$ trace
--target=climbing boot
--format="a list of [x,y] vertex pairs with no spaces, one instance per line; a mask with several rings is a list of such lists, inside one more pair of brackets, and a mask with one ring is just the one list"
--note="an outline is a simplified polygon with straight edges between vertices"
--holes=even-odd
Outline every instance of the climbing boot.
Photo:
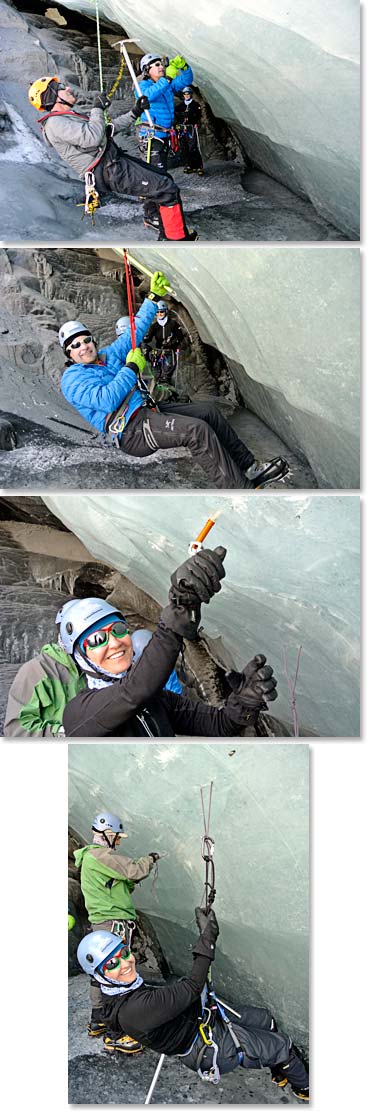
[[156,216],[144,216],[144,227],[151,228],[156,231],[161,231],[161,224],[158,215]]
[[189,166],[185,166],[183,172],[186,174],[191,174],[195,172],[194,169]]
[[103,1016],[103,1008],[97,1008],[93,1009],[92,1008],[91,1017],[87,1027],[88,1037],[97,1037],[101,1036],[105,1034],[107,1028]]
[[291,1085],[291,1089],[295,1096],[300,1100],[307,1102],[309,1102],[309,1088],[298,1088]]
[[194,229],[187,229],[187,233],[185,237],[186,241],[196,241],[199,239],[199,235],[197,231]]
[[202,168],[198,168],[196,171],[197,175],[200,176],[204,176],[204,169]]
[[260,462],[255,460],[245,471],[245,476],[251,487],[257,489],[274,482],[282,480],[289,473],[289,466],[285,459],[277,458],[267,462]]
[[272,1072],[272,1083],[276,1084],[278,1087],[283,1088],[288,1084],[288,1078],[284,1077],[283,1073],[279,1071],[278,1072],[276,1068],[271,1070]]
[[121,1035],[120,1037],[107,1035],[103,1038],[104,1044],[104,1049],[109,1052],[119,1052],[127,1054],[131,1054],[140,1052],[144,1049],[143,1045],[133,1038],[128,1035]]

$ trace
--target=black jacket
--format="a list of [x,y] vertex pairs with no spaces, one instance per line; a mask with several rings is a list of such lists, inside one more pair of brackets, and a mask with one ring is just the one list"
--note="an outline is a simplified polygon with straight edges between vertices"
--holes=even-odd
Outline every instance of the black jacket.
[[180,325],[173,319],[169,316],[166,324],[162,326],[156,322],[152,324],[144,342],[151,347],[160,350],[164,347],[167,350],[175,350],[180,347],[185,339],[184,333]]
[[194,126],[199,124],[201,120],[201,108],[198,102],[193,99],[189,105],[183,104],[177,115],[178,122],[182,124]]
[[226,705],[220,709],[202,702],[195,703],[185,696],[162,689],[175,665],[183,639],[160,623],[138,661],[125,677],[101,689],[82,690],[66,705],[63,717],[63,726],[67,737],[132,736],[155,736],[172,737],[176,735],[189,736],[237,736],[241,725],[235,711]]
[[123,997],[117,996],[110,998],[104,994],[104,1008],[106,1025],[110,1031],[123,1031],[153,1050],[170,1055],[182,1053],[190,1048],[198,1029],[198,1019],[201,1014],[201,993],[206,981],[210,964],[209,958],[202,956],[195,956],[190,974],[170,983],[155,987],[144,983],[135,991]]

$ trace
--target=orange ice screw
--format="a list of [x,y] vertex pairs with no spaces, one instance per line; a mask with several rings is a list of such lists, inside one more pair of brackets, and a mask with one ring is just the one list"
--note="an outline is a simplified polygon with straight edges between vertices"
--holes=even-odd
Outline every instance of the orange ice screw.
[[209,533],[213,527],[217,519],[220,514],[220,510],[212,514],[207,520],[205,524],[194,541],[191,542],[189,546],[189,555],[192,556],[197,552],[201,550],[204,541]]

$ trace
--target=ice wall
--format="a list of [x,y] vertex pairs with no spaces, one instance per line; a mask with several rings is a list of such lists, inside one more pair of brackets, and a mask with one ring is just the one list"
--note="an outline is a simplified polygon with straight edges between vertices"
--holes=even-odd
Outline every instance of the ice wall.
[[298,644],[303,644],[297,698],[301,731],[328,736],[356,736],[359,732],[359,498],[350,496],[275,497],[271,495],[210,495],[178,495],[68,494],[43,497],[48,507],[81,539],[91,554],[124,573],[130,580],[164,605],[172,572],[186,557],[187,547],[215,508],[222,512],[209,541],[215,546],[222,543],[228,550],[225,582],[220,594],[202,611],[203,626],[210,637],[220,637],[240,668],[257,652],[265,652],[279,679],[279,697],[275,707],[280,720],[291,720],[289,698],[283,669],[282,644],[286,645],[291,675],[294,671]]
[[[155,850],[168,852],[168,858],[160,863],[157,884],[150,878],[135,889],[134,900],[137,908],[149,913],[167,957],[176,973],[182,974],[190,965],[189,944],[197,933],[192,912],[203,896],[204,866],[201,856],[202,814],[199,788],[214,780],[211,833],[214,838],[217,893],[215,907],[220,925],[218,953],[214,968],[216,985],[228,1001],[265,1003],[275,1010],[279,1023],[304,1045],[307,1041],[308,937],[308,746],[240,745],[233,754],[233,745],[219,743],[191,745],[175,743],[171,745],[127,744],[122,755],[120,744],[72,745],[69,749],[69,822],[89,843],[91,821],[96,812],[105,808],[122,814],[129,840],[124,842],[124,851],[133,857]],[[204,792],[207,805],[208,787]]]
[[235,249],[223,247],[194,249],[133,248],[133,255],[151,269],[163,269],[191,315],[203,340],[217,346],[229,363],[244,400],[294,451],[306,457],[321,486],[359,488],[359,434],[360,412],[359,381],[359,252],[350,248],[338,250]]
[[[199,0],[189,7],[167,0],[140,0],[139,5],[127,0],[100,0],[100,12],[118,24],[146,51],[165,52],[171,56],[182,52],[193,65],[195,79],[216,114],[230,124],[255,164],[296,192],[309,198],[319,212],[352,238],[358,238],[359,215],[359,0],[240,0]],[[64,0],[66,7],[93,14],[93,0]]]

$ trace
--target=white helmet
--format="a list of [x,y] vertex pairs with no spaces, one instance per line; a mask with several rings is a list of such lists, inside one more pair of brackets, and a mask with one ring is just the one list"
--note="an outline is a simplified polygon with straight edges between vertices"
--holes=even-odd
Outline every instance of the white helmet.
[[116,322],[115,329],[117,338],[126,332],[130,325],[130,321],[129,316],[121,316]]
[[156,61],[161,61],[160,55],[154,54],[146,54],[141,58],[140,65],[141,72],[143,73],[145,69],[149,70],[150,66]]
[[91,330],[79,321],[72,320],[64,323],[60,329],[58,335],[60,345],[64,351],[65,351],[71,340],[82,334],[89,335]]

